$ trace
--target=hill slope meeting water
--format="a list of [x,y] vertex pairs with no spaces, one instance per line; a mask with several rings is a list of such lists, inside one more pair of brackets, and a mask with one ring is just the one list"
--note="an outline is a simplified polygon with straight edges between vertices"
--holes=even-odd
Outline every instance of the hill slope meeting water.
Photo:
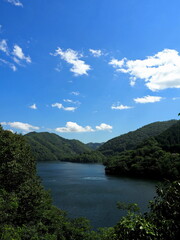
[[131,150],[136,149],[138,145],[139,145],[149,138],[154,137],[162,133],[175,124],[178,120],[169,120],[171,121],[156,122],[146,125],[136,130],[119,136],[110,140],[103,144],[99,143],[93,143],[85,144],[77,140],[69,140],[61,137],[53,133],[43,132],[42,133],[32,132],[25,135],[26,140],[30,145],[36,161],[53,161],[57,160],[64,161],[76,162],[85,163],[94,163],[98,162],[103,163],[109,168],[112,161],[112,156],[116,156],[123,152],[127,150]]
[[[113,227],[103,228],[97,231],[91,231],[92,227],[86,218],[76,218],[70,219],[65,212],[52,205],[52,201],[49,193],[44,190],[39,178],[36,174],[36,164],[31,154],[30,149],[22,135],[14,134],[9,130],[4,131],[0,125],[0,218],[0,240],[30,240],[34,239],[41,240],[120,240],[170,240],[178,240],[180,232],[180,224],[179,220],[180,212],[180,203],[179,199],[180,193],[180,180],[166,182],[157,188],[157,194],[154,199],[150,204],[150,211],[144,214],[136,212],[137,208],[137,204],[132,204],[118,203],[118,208],[128,211],[127,215],[121,218]],[[180,121],[167,131],[160,134],[157,138],[153,138],[147,142],[155,141],[154,147],[157,148],[156,142],[164,148],[167,143],[169,153],[173,154],[177,156],[176,150],[179,145]],[[160,150],[158,157],[163,154]]]
[[173,179],[171,180],[179,179],[180,175],[180,121],[178,121],[169,128],[158,135],[147,139],[139,145],[133,150],[127,150],[108,157],[107,161],[105,163],[106,169],[106,173],[116,175],[124,176],[139,177],[155,179]]

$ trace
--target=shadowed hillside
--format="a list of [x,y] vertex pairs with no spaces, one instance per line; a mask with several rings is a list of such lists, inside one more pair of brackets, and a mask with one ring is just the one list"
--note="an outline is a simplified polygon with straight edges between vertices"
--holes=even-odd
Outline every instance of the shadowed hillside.
[[27,141],[30,145],[34,156],[37,161],[48,161],[63,160],[76,154],[80,154],[86,152],[90,152],[91,150],[88,146],[77,140],[69,140],[61,137],[53,133],[43,132],[40,133],[32,132],[27,134],[26,133],[25,137]]
[[113,155],[124,151],[127,150],[135,149],[141,142],[150,137],[156,136],[158,135],[169,128],[170,127],[178,121],[176,120],[169,120],[171,121],[156,122],[146,125],[140,128],[135,131],[132,131],[128,133],[121,135],[110,140],[103,144],[98,150],[105,155]]
[[118,175],[123,176],[130,176],[137,177],[154,178],[162,180],[164,179],[179,179],[180,175],[180,120],[172,126],[166,130],[162,133],[155,137],[151,137],[147,139],[136,148],[137,149],[124,151],[113,156],[109,156],[105,163],[106,167],[106,173]]

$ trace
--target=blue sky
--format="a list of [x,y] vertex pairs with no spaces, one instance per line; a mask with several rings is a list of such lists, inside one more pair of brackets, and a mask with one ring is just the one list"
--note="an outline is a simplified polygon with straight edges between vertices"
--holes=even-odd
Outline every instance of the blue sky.
[[15,132],[26,133],[32,131],[49,131],[69,139],[78,139],[84,142],[103,142],[119,135],[136,129],[152,122],[176,119],[179,112],[180,98],[180,2],[176,0],[139,0],[55,0],[51,1],[45,0],[0,0],[0,84],[1,88],[0,101],[0,121],[3,127]]

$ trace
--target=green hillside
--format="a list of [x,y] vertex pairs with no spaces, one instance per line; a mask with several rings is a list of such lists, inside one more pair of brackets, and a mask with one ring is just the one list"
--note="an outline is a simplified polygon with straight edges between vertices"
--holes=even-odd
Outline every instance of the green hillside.
[[105,143],[97,143],[89,142],[91,143],[87,143],[86,145],[93,150],[97,150],[98,148],[104,144]]
[[179,121],[171,127],[169,128],[158,136],[157,135],[156,139],[161,147],[165,150],[173,153],[180,153],[180,121]]
[[[23,136],[8,131],[4,131],[0,125],[0,217],[0,239],[3,240],[123,240],[170,240],[175,240],[179,239],[180,231],[180,223],[179,219],[180,213],[180,181],[170,182],[166,182],[157,188],[157,194],[154,199],[150,204],[150,211],[143,214],[138,211],[137,204],[133,204],[117,203],[119,209],[128,210],[127,215],[121,218],[115,226],[106,228],[102,228],[97,231],[91,231],[92,227],[87,219],[83,218],[75,218],[71,219],[67,217],[68,214],[52,205],[52,200],[48,192],[44,190],[39,178],[36,174],[36,165],[34,159],[31,154],[30,149]],[[165,134],[169,136],[167,139],[171,139],[171,132],[173,136],[171,130]],[[180,124],[178,124],[175,129],[179,128]],[[173,145],[171,140],[169,145]],[[157,143],[157,140],[153,140]]]
[[88,146],[77,140],[69,140],[61,137],[53,133],[43,132],[39,133],[35,132],[32,132],[25,135],[26,142],[27,141],[30,145],[34,156],[37,161],[48,161],[63,160],[67,158],[71,157],[77,154],[80,154],[86,152],[90,152],[91,150]]
[[156,122],[146,125],[140,128],[135,131],[132,131],[128,133],[121,135],[110,140],[103,144],[98,150],[102,152],[103,154],[107,156],[116,154],[124,151],[127,150],[135,149],[139,144],[150,137],[156,136],[158,135],[169,128],[170,127],[178,121],[176,120],[169,120],[171,121]]
[[155,137],[151,137],[145,141],[135,149],[122,152],[114,156],[109,157],[105,164],[106,166],[106,173],[119,175],[151,178],[162,179],[180,179],[180,121],[179,121],[159,135]]

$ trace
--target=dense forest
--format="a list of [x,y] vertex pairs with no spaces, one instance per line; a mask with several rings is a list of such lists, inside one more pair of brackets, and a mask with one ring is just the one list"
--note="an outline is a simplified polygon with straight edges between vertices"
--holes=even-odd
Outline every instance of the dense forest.
[[[104,163],[106,173],[115,175],[137,177],[160,179],[178,179],[180,172],[180,160],[179,162],[180,154],[179,150],[180,148],[180,121],[174,120],[152,123],[136,130],[112,139],[103,144],[92,143],[84,144],[77,140],[69,140],[52,133],[45,132],[39,133],[33,132],[25,135],[25,139],[30,145],[31,149],[36,161],[52,161],[57,160],[84,163]],[[92,150],[93,148],[97,150]]]
[[105,143],[97,143],[89,142],[91,143],[87,143],[86,145],[93,150],[97,150],[98,148],[104,144]]
[[105,156],[99,151],[90,151],[92,152],[87,152],[68,157],[61,161],[64,161],[80,163],[105,163],[106,161],[106,156]]
[[154,137],[151,137],[143,142],[139,145],[133,150],[129,150],[118,153],[108,157],[105,163],[106,169],[106,173],[110,174],[114,174],[123,176],[144,177],[148,178],[165,179],[179,179],[180,175],[180,121],[177,121],[176,123],[166,130],[160,134]]
[[23,136],[3,130],[0,125],[0,239],[3,240],[133,240],[177,240],[179,236],[180,232],[180,181],[170,182],[166,182],[157,188],[157,195],[150,205],[150,212],[145,214],[139,213],[136,203],[127,205],[123,203],[118,203],[118,208],[127,210],[127,216],[123,217],[114,227],[100,229],[97,231],[92,231],[88,220],[84,218],[74,219],[67,218],[66,213],[52,205],[52,201],[49,193],[44,190],[39,179],[36,174],[36,163],[26,142]]
[[39,133],[35,132],[32,132],[25,135],[25,137],[26,141],[30,144],[32,152],[37,162],[38,161],[50,161],[63,160],[70,157],[74,156],[77,154],[79,154],[92,151],[92,149],[90,148],[85,144],[77,140],[69,140],[61,137],[53,133],[43,132]]
[[26,140],[30,145],[31,149],[36,161],[57,161],[55,160],[88,163],[99,163],[106,162],[106,157],[108,158],[126,150],[130,150],[134,149],[141,143],[146,139],[153,136],[156,136],[166,130],[178,121],[176,120],[172,120],[168,121],[151,123],[141,128],[136,130],[112,139],[103,144],[104,143],[91,143],[85,144],[77,140],[69,140],[61,137],[53,133],[43,132],[40,133],[34,132],[29,133],[24,136]]
[[156,122],[146,125],[136,130],[137,131],[132,131],[128,133],[121,135],[108,141],[101,146],[100,147],[98,150],[102,152],[103,154],[107,156],[116,154],[122,152],[126,150],[131,150],[136,148],[142,142],[150,137],[156,136],[161,133],[163,132],[176,123],[177,120],[169,120],[171,121]]

